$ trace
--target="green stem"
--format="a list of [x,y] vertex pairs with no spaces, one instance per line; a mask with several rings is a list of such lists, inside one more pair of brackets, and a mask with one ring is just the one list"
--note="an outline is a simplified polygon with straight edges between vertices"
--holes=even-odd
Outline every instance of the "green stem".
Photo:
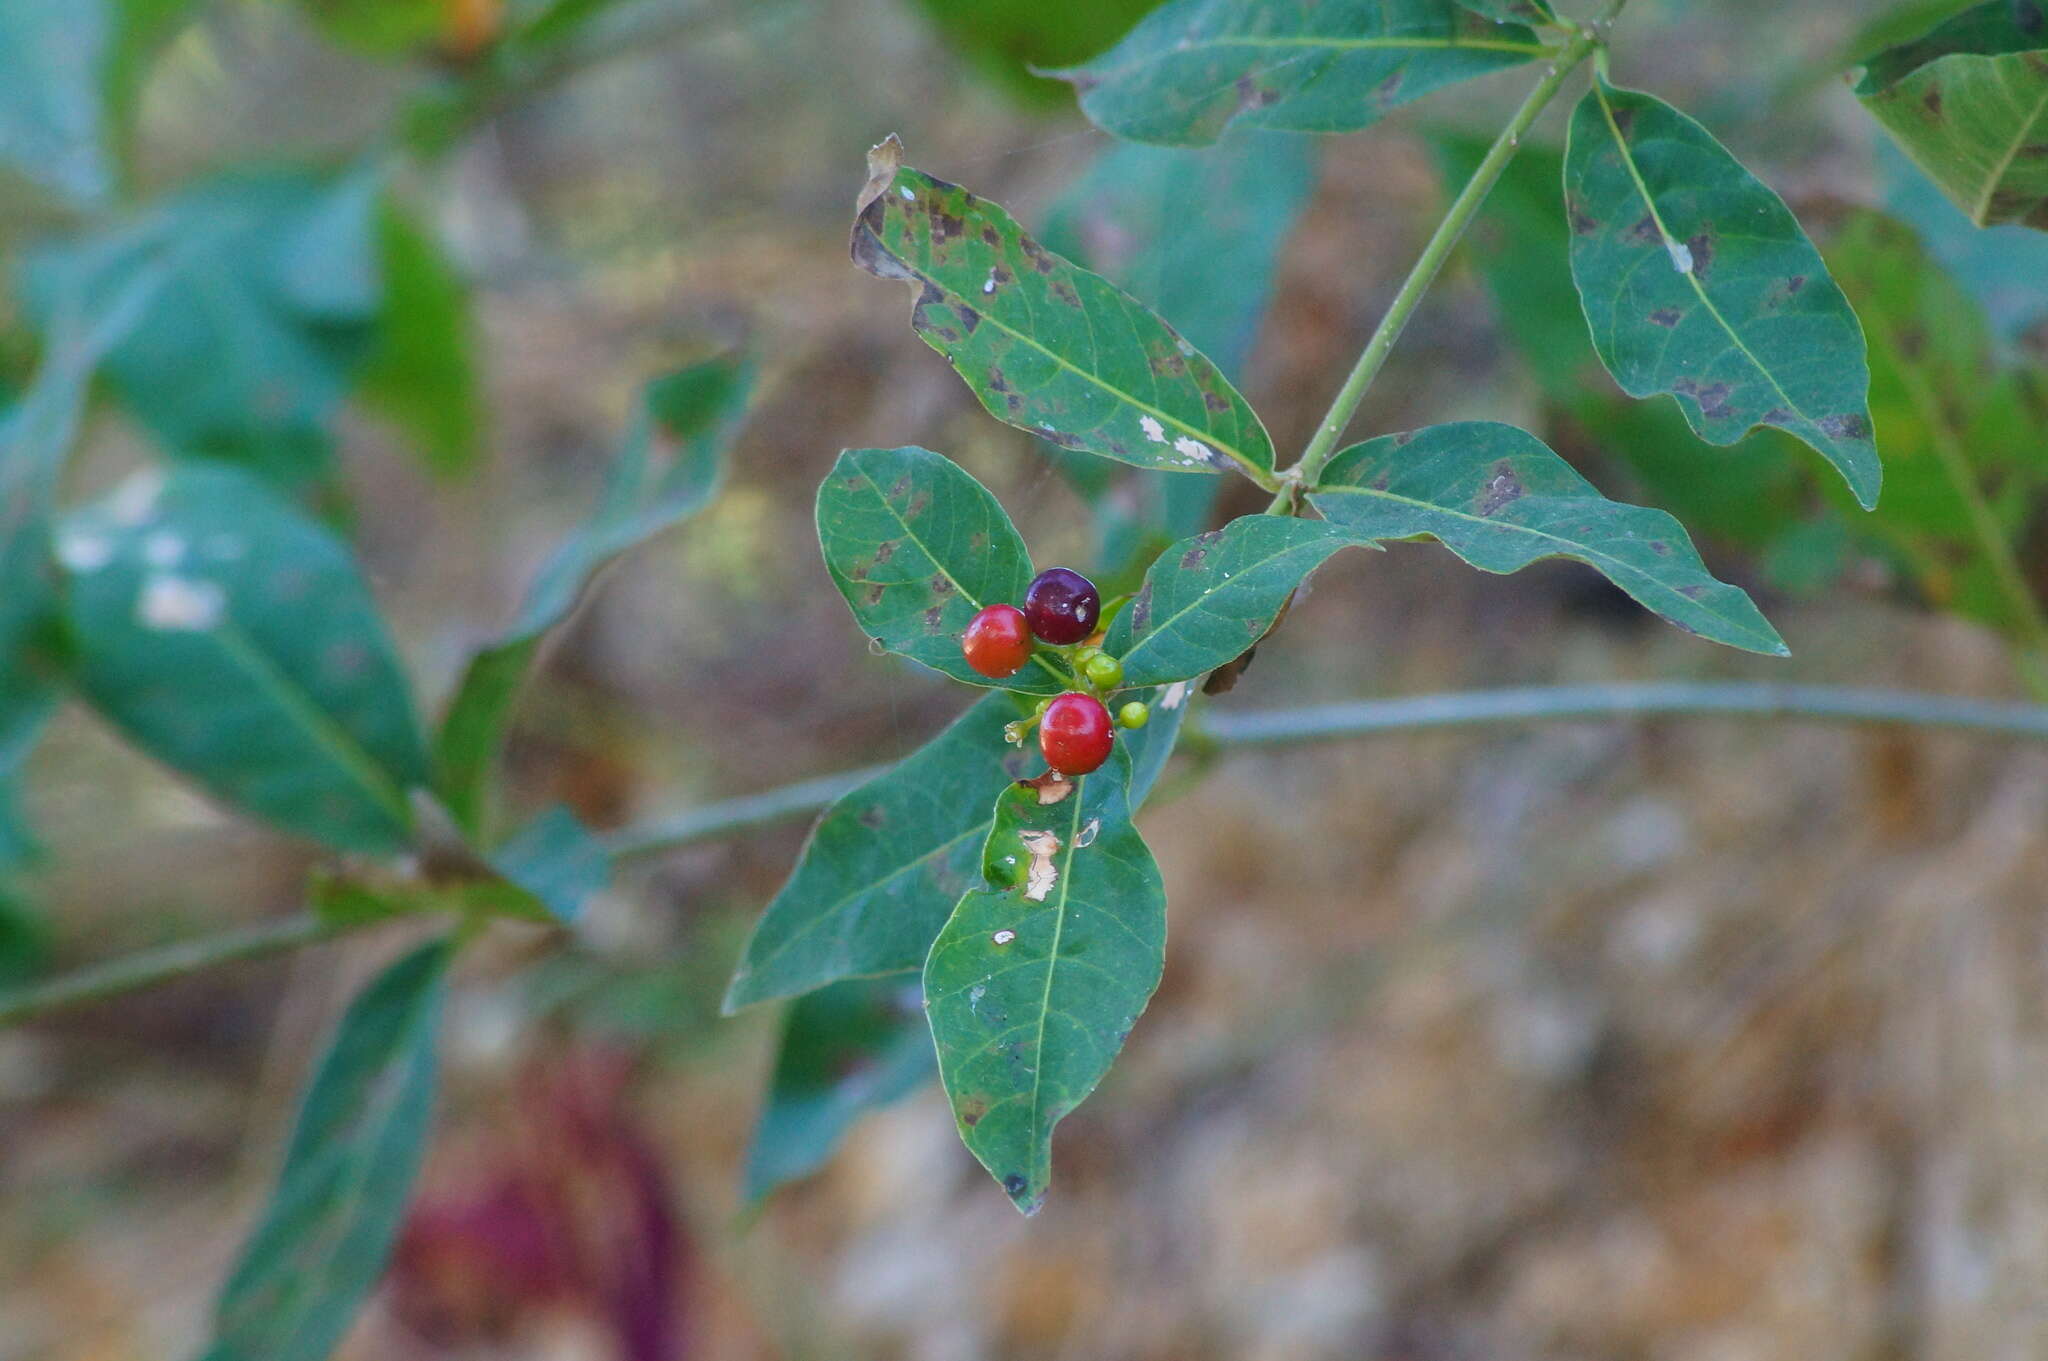
[[[1392,733],[1644,717],[1736,716],[1948,731],[2048,743],[2048,705],[2000,703],[1909,692],[1808,685],[1686,682],[1538,687],[1458,692],[1333,704],[1288,711],[1219,714],[1184,737],[1198,757],[1223,751]],[[57,979],[0,994],[0,1027],[103,1000],[225,963],[263,957],[395,920],[333,922],[304,913],[278,922],[198,939],[91,966]],[[615,859],[644,856],[751,830],[814,812],[889,768],[873,765],[715,804],[612,834],[605,844]]]
[[1406,325],[1534,123],[1579,65],[1605,42],[1604,33],[1628,0],[1609,0],[1598,17],[1575,34],[1500,133],[1435,230],[1389,306],[1303,454],[1268,511],[1282,514],[1294,505],[1296,488],[1312,488],[1370,387],[1385,364]]

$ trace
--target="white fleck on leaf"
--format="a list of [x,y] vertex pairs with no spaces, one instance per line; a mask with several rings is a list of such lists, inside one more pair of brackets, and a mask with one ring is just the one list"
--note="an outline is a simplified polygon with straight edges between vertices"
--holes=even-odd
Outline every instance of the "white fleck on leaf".
[[1188,682],[1180,681],[1167,686],[1159,701],[1158,707],[1164,710],[1176,710],[1185,702],[1190,688]]
[[57,543],[56,550],[59,561],[70,571],[82,573],[94,572],[106,566],[114,556],[114,543],[108,536],[74,533],[62,536]]
[[144,539],[142,557],[150,567],[164,569],[175,567],[182,559],[186,550],[186,542],[182,537],[172,532],[159,530],[150,534]]
[[1205,464],[1213,461],[1214,457],[1213,451],[1203,443],[1188,436],[1182,436],[1174,441],[1174,448],[1183,455],[1190,464],[1201,463]]
[[164,574],[151,576],[147,579],[137,599],[135,616],[144,627],[161,631],[203,631],[217,627],[224,615],[226,603],[225,593],[217,583]]
[[1085,848],[1093,843],[1101,831],[1101,818],[1091,818],[1088,822],[1075,837],[1074,845],[1076,849]]
[[1031,857],[1023,895],[1028,901],[1043,902],[1052,890],[1058,880],[1058,870],[1052,860],[1062,847],[1061,838],[1049,831],[1028,831],[1021,834],[1022,844]]
[[1013,942],[1016,937],[1016,931],[1005,928],[992,934],[992,943],[997,946],[1003,946]]
[[130,477],[109,497],[107,504],[108,515],[115,524],[126,527],[133,527],[147,520],[154,513],[157,501],[164,485],[163,473],[155,470],[147,470]]
[[1693,272],[1694,260],[1689,245],[1684,242],[1667,239],[1666,244],[1674,269],[1679,273],[1688,275]]
[[1164,427],[1158,419],[1150,415],[1141,416],[1140,425],[1147,439],[1156,443],[1166,443]]

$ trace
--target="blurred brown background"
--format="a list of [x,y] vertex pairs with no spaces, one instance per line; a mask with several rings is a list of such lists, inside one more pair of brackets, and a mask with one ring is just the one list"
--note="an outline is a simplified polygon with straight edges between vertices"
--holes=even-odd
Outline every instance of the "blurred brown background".
[[[933,1090],[865,1122],[828,1171],[741,1223],[736,1180],[774,1037],[770,1015],[715,1016],[736,947],[800,845],[800,825],[690,849],[622,877],[575,950],[533,965],[517,935],[468,961],[450,1018],[441,1127],[398,1267],[343,1353],[367,1358],[1257,1358],[1993,1361],[2048,1355],[2047,751],[1963,739],[1709,721],[1393,739],[1226,758],[1142,819],[1167,877],[1173,924],[1164,986],[1101,1092],[1060,1129],[1052,1200],[1021,1220],[959,1145]],[[992,83],[910,4],[764,2],[720,7],[673,43],[600,67],[488,124],[432,188],[449,241],[480,287],[493,432],[484,476],[437,485],[366,426],[345,446],[363,550],[426,696],[442,695],[465,650],[503,620],[539,556],[583,511],[633,387],[688,343],[745,335],[765,357],[764,393],[723,498],[689,527],[630,559],[566,635],[529,699],[510,763],[521,804],[563,799],[599,827],[906,752],[963,705],[957,689],[869,654],[819,565],[809,519],[814,484],[843,445],[919,443],[947,452],[1000,491],[1044,564],[1085,550],[1081,507],[1021,435],[995,425],[904,325],[905,299],[846,265],[845,222],[867,144],[898,131],[920,165],[999,199],[1030,224],[1104,142],[1057,97],[1041,108]],[[182,1355],[269,1180],[303,1071],[351,985],[395,948],[388,936],[209,975],[0,1036],[0,1359],[94,1361]],[[1618,611],[1578,568],[1485,578],[1423,545],[1338,559],[1226,704],[1243,707],[1537,680],[1754,676],[2008,695],[2010,669],[1995,639],[1872,593],[1764,602],[1796,653],[1779,663],[1719,651]],[[74,712],[35,759],[30,804],[54,851],[40,884],[65,960],[83,962],[298,903],[305,854],[199,799]],[[1365,134],[1327,141],[1321,186],[1287,253],[1246,388],[1284,446],[1298,447],[1427,231],[1443,195],[1416,129],[1487,126],[1521,86],[1513,76],[1454,91]],[[1870,198],[1870,128],[1826,72],[1872,4],[1640,3],[1617,44],[1617,76],[1686,103],[1801,211]],[[378,125],[388,74],[311,41],[282,7],[233,5],[171,53],[148,90],[146,164],[163,177],[255,149],[313,153]],[[1359,429],[1522,414],[1533,400],[1469,271],[1432,295]]]

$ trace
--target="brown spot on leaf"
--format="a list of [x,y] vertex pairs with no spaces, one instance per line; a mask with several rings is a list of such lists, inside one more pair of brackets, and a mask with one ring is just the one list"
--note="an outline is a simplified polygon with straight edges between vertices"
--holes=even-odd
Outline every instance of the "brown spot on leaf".
[[1636,109],[1629,107],[1614,110],[1613,121],[1616,129],[1622,138],[1626,139],[1630,136],[1636,116]]
[[1786,408],[1776,407],[1767,411],[1759,418],[1764,425],[1781,426],[1791,423],[1794,419],[1794,413]]
[[1000,249],[1001,243],[1001,238],[996,228],[991,224],[984,224],[981,230],[981,237],[985,244],[992,248]]
[[1130,607],[1132,624],[1134,632],[1141,633],[1148,627],[1152,605],[1152,586],[1150,582],[1146,582],[1131,603]]
[[1081,302],[1074,288],[1063,278],[1053,278],[1049,284],[1049,290],[1056,300],[1071,307],[1080,308]]
[[1692,274],[1697,278],[1704,280],[1708,275],[1715,253],[1714,238],[1710,232],[1703,231],[1694,235],[1687,243],[1692,262]]
[[1019,241],[1019,248],[1039,273],[1045,275],[1051,275],[1057,266],[1053,256],[1030,236],[1020,236]]
[[1240,113],[1265,108],[1278,100],[1279,91],[1260,87],[1249,74],[1238,78],[1234,86],[1237,97],[1237,108]]
[[1688,584],[1677,588],[1679,593],[1689,599],[1697,601],[1705,595],[1707,589],[1701,584]]
[[1491,476],[1484,487],[1478,509],[1480,516],[1492,517],[1525,493],[1525,488],[1511,463],[1503,459],[1495,467]]
[[1230,410],[1230,401],[1223,393],[1210,389],[1204,389],[1204,407],[1213,414],[1221,414]]
[[925,631],[936,635],[944,630],[944,607],[940,605],[933,605],[924,612]]
[[1650,313],[1648,319],[1653,324],[1667,329],[1676,327],[1682,319],[1682,314],[1674,309],[1665,308]]
[[1930,85],[1925,92],[1922,99],[1922,106],[1930,118],[1938,120],[1942,116],[1943,104],[1943,95],[1939,85]]
[[1654,554],[1658,556],[1669,556],[1671,551],[1670,545],[1664,540],[1651,541],[1649,546]]
[[876,565],[886,564],[893,556],[897,547],[897,540],[885,540],[877,546],[873,560]]
[[875,804],[864,808],[858,816],[857,820],[864,826],[872,830],[879,829],[886,821],[886,815],[881,805]]
[[1187,550],[1183,555],[1180,561],[1181,570],[1191,570],[1199,566],[1206,556],[1207,549],[1197,541],[1196,545]]
[[1600,228],[1598,220],[1586,212],[1576,200],[1567,197],[1567,211],[1571,229],[1574,234],[1582,236],[1594,234]]
[[1376,105],[1383,110],[1393,107],[1398,101],[1404,72],[1398,67],[1375,87],[1373,98]]
[[1673,392],[1693,397],[1699,406],[1703,416],[1708,419],[1722,419],[1730,414],[1726,401],[1733,389],[1726,381],[1703,385],[1694,380],[1685,379],[1673,384]]
[[991,1101],[986,1095],[976,1094],[962,1098],[956,1109],[957,1118],[961,1124],[970,1128],[979,1123],[990,1107]]
[[868,605],[872,606],[880,604],[884,594],[884,589],[879,583],[868,587],[865,598]]
[[1406,430],[1397,433],[1392,437],[1395,447],[1404,447],[1413,441],[1416,437],[1417,432],[1412,430]]
[[1823,432],[1832,438],[1856,441],[1868,441],[1871,437],[1871,427],[1869,421],[1860,412],[1823,417],[1816,423]]
[[1627,239],[1641,243],[1656,243],[1662,241],[1662,234],[1653,215],[1647,213],[1631,227],[1627,234]]
[[956,589],[952,580],[943,573],[933,575],[928,584],[930,589],[935,596],[944,597]]

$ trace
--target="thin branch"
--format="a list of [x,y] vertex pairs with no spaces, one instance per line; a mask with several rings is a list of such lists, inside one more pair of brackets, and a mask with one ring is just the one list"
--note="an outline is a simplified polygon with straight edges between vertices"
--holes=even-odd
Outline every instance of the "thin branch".
[[[1214,714],[1186,737],[1189,749],[1199,752],[1295,744],[1390,733],[1648,717],[1732,716],[1923,729],[2048,742],[2048,706],[1993,702],[1909,692],[1808,685],[1684,682],[1541,687],[1457,692],[1316,706],[1293,710]],[[377,925],[380,921],[328,921],[310,913],[107,961],[49,981],[0,994],[0,1027],[106,999],[225,963],[264,957]],[[606,848],[617,858],[638,857],[745,832],[814,812],[889,768],[879,765],[821,777],[702,807],[610,835]]]
[[1272,509],[1275,514],[1294,507],[1296,486],[1311,489],[1411,317],[1533,125],[1578,66],[1605,42],[1605,33],[1628,0],[1609,0],[1599,15],[1558,52],[1554,62],[1503,129],[1447,211],[1396,294],[1296,466],[1277,495]]

